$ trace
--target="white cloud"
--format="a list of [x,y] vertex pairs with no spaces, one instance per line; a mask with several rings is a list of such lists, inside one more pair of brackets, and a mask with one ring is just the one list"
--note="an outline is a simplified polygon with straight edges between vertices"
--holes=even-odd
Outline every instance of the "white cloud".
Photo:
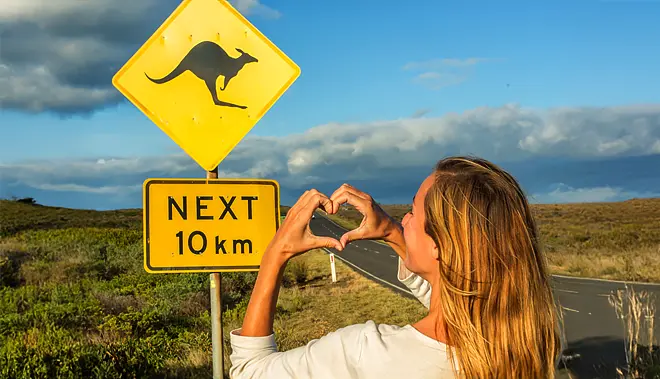
[[[119,0],[3,0],[0,5],[0,109],[10,109],[35,113],[49,111],[65,114],[90,112],[96,109],[119,102],[124,99],[111,83],[111,78],[119,69],[179,4],[181,0],[141,0],[137,1]],[[279,12],[262,4],[257,0],[234,0],[234,5],[242,14],[271,18],[280,17]]]
[[419,118],[423,117],[432,111],[432,109],[426,108],[422,108],[417,110],[411,115],[411,118]]
[[585,188],[575,188],[561,183],[556,186],[557,188],[550,192],[541,194],[533,194],[530,198],[530,202],[535,203],[543,203],[547,204],[562,203],[606,202],[613,201],[619,201],[634,198],[641,198],[660,197],[660,192],[652,192],[648,191],[644,192],[628,191],[622,188],[606,186]]
[[247,15],[253,14],[261,16],[261,17],[275,19],[281,17],[281,13],[278,11],[263,4],[258,0],[231,0],[232,5],[241,13]]
[[[220,177],[252,177],[277,179],[284,187],[295,188],[345,181],[395,180],[392,175],[427,172],[437,160],[444,156],[459,154],[475,154],[497,162],[521,162],[539,158],[591,160],[605,158],[657,154],[660,143],[660,104],[601,108],[562,108],[547,110],[527,109],[514,104],[495,108],[483,107],[460,113],[450,113],[440,117],[412,118],[364,123],[328,124],[312,128],[303,133],[284,137],[247,137],[220,165]],[[121,158],[96,157],[85,160],[0,164],[0,183],[22,183],[57,186],[77,185],[95,188],[138,185],[148,177],[201,177],[204,171],[184,154],[157,157]],[[562,188],[547,196],[587,196],[586,192],[569,192]],[[590,196],[607,196],[607,189],[591,189]]]
[[43,190],[65,192],[77,192],[101,194],[118,194],[122,195],[128,193],[139,192],[143,188],[139,185],[127,186],[104,186],[96,187],[74,184],[49,184],[33,183],[31,187]]
[[409,62],[403,66],[403,70],[408,71],[422,71],[413,78],[413,82],[424,86],[433,90],[438,90],[445,87],[459,84],[467,80],[473,74],[475,65],[482,63],[498,61],[499,59],[473,57],[464,59],[452,58],[441,58],[418,62]]
[[464,67],[473,66],[479,63],[494,61],[494,59],[473,57],[471,58],[462,59],[454,58],[445,58],[433,59],[425,61],[407,63],[403,68],[405,70],[441,70],[450,67]]

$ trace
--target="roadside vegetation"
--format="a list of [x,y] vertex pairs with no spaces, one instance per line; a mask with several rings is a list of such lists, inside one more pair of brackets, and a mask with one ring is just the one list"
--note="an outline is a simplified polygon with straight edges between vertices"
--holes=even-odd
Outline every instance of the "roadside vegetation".
[[[185,378],[210,377],[212,373],[209,274],[147,274],[142,267],[142,210],[94,211],[47,207],[36,204],[33,199],[16,199],[12,201],[0,200],[0,378]],[[535,206],[544,245],[555,273],[655,281],[660,278],[658,260],[651,259],[653,251],[658,252],[660,224],[660,198],[608,204],[590,204]],[[284,350],[300,346],[333,330],[370,319],[378,322],[402,325],[416,321],[426,312],[418,301],[402,296],[359,275],[340,261],[336,261],[338,283],[331,282],[328,256],[319,250],[296,258],[288,265],[278,305],[275,324],[278,346]],[[644,316],[654,312],[653,304],[641,294],[626,292],[611,298],[612,304],[629,335],[626,352],[629,360],[625,378],[641,378],[653,371],[660,360],[652,342],[645,346],[643,337],[653,340]],[[257,273],[223,273],[222,289],[225,373],[229,367],[229,331],[240,326]],[[355,227],[361,218],[354,209],[347,207],[332,219],[347,227]],[[384,206],[399,221],[407,211],[407,206]],[[570,378],[568,370],[560,370],[560,378]],[[601,268],[589,269],[587,262]],[[623,251],[633,252],[629,259]]]
[[[143,268],[141,210],[101,212],[44,207],[28,201],[0,201],[0,374],[0,378],[189,378],[212,377],[209,274],[147,274]],[[292,260],[287,268],[278,305],[275,327],[279,347],[284,350],[296,347],[346,325],[372,320],[402,325],[415,321],[423,315],[424,309],[418,301],[403,297],[362,277],[340,262],[336,263],[338,283],[331,283],[329,260],[325,252],[313,251]],[[257,273],[222,273],[222,288],[225,373],[229,367],[229,332],[240,326]]]
[[[644,282],[660,282],[660,202],[660,197],[650,199],[635,199],[621,202],[603,203],[559,204],[533,204],[532,208],[538,223],[543,250],[547,255],[552,273],[561,275]],[[363,216],[351,206],[343,206],[337,215],[328,215],[332,220],[347,228],[354,228],[358,226]],[[385,211],[400,222],[409,209],[410,205],[382,205]]]

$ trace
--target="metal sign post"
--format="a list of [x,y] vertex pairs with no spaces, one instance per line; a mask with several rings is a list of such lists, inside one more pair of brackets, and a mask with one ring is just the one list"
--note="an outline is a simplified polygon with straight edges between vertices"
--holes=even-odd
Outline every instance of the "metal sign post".
[[[221,288],[222,282],[221,273],[210,273],[210,298],[211,316],[212,338],[213,379],[222,379],[224,371],[224,354],[222,320],[222,309]],[[213,170],[207,172],[206,179],[218,179],[218,169],[216,166]]]

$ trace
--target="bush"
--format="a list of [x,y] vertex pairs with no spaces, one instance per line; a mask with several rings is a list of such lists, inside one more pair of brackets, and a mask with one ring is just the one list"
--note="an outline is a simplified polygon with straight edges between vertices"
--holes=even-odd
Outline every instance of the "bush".
[[13,198],[13,201],[20,203],[34,205],[32,204],[36,204],[36,200],[34,198],[30,197],[27,197],[23,198]]
[[[0,349],[0,377],[20,379],[57,378],[132,378],[155,377],[165,365],[166,358],[171,352],[172,344],[165,335],[160,335],[138,339],[129,339],[116,343],[106,345],[86,343],[65,330],[56,327],[51,329],[39,330],[33,329],[22,338],[5,340]],[[23,340],[32,340],[31,344],[25,344]]]
[[287,266],[287,268],[290,272],[292,276],[295,283],[299,285],[304,283],[307,281],[309,266],[306,260],[302,257],[298,257],[295,259],[291,260]]
[[[221,291],[223,309],[230,309],[235,307],[244,298],[250,295],[256,281],[257,273],[255,272],[230,272],[228,273],[222,273]],[[206,288],[208,294],[208,287],[208,282]]]
[[22,264],[28,257],[27,251],[23,249],[23,247],[18,244],[12,243],[4,243],[0,245],[0,287],[16,287],[20,285],[21,281],[20,269]]

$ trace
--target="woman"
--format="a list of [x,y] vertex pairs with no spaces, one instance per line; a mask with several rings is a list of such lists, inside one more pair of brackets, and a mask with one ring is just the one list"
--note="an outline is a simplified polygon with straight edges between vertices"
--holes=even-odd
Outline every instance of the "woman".
[[[234,378],[492,378],[553,378],[560,348],[556,310],[544,258],[539,249],[536,227],[525,196],[514,178],[491,162],[476,158],[453,157],[440,160],[433,171],[422,183],[413,199],[412,209],[399,224],[385,213],[368,195],[346,184],[329,197],[314,190],[305,192],[292,208],[264,254],[242,327],[230,333],[232,347],[230,375]],[[284,352],[277,352],[273,332],[274,312],[283,271],[288,259],[312,249],[325,247],[341,250],[351,241],[360,239],[383,239],[399,254],[398,277],[429,310],[428,315],[411,326],[377,325],[372,321],[342,328],[304,346]],[[344,202],[354,206],[365,216],[360,227],[343,235],[339,241],[329,237],[314,236],[307,226],[314,210],[320,208],[333,215]]]

